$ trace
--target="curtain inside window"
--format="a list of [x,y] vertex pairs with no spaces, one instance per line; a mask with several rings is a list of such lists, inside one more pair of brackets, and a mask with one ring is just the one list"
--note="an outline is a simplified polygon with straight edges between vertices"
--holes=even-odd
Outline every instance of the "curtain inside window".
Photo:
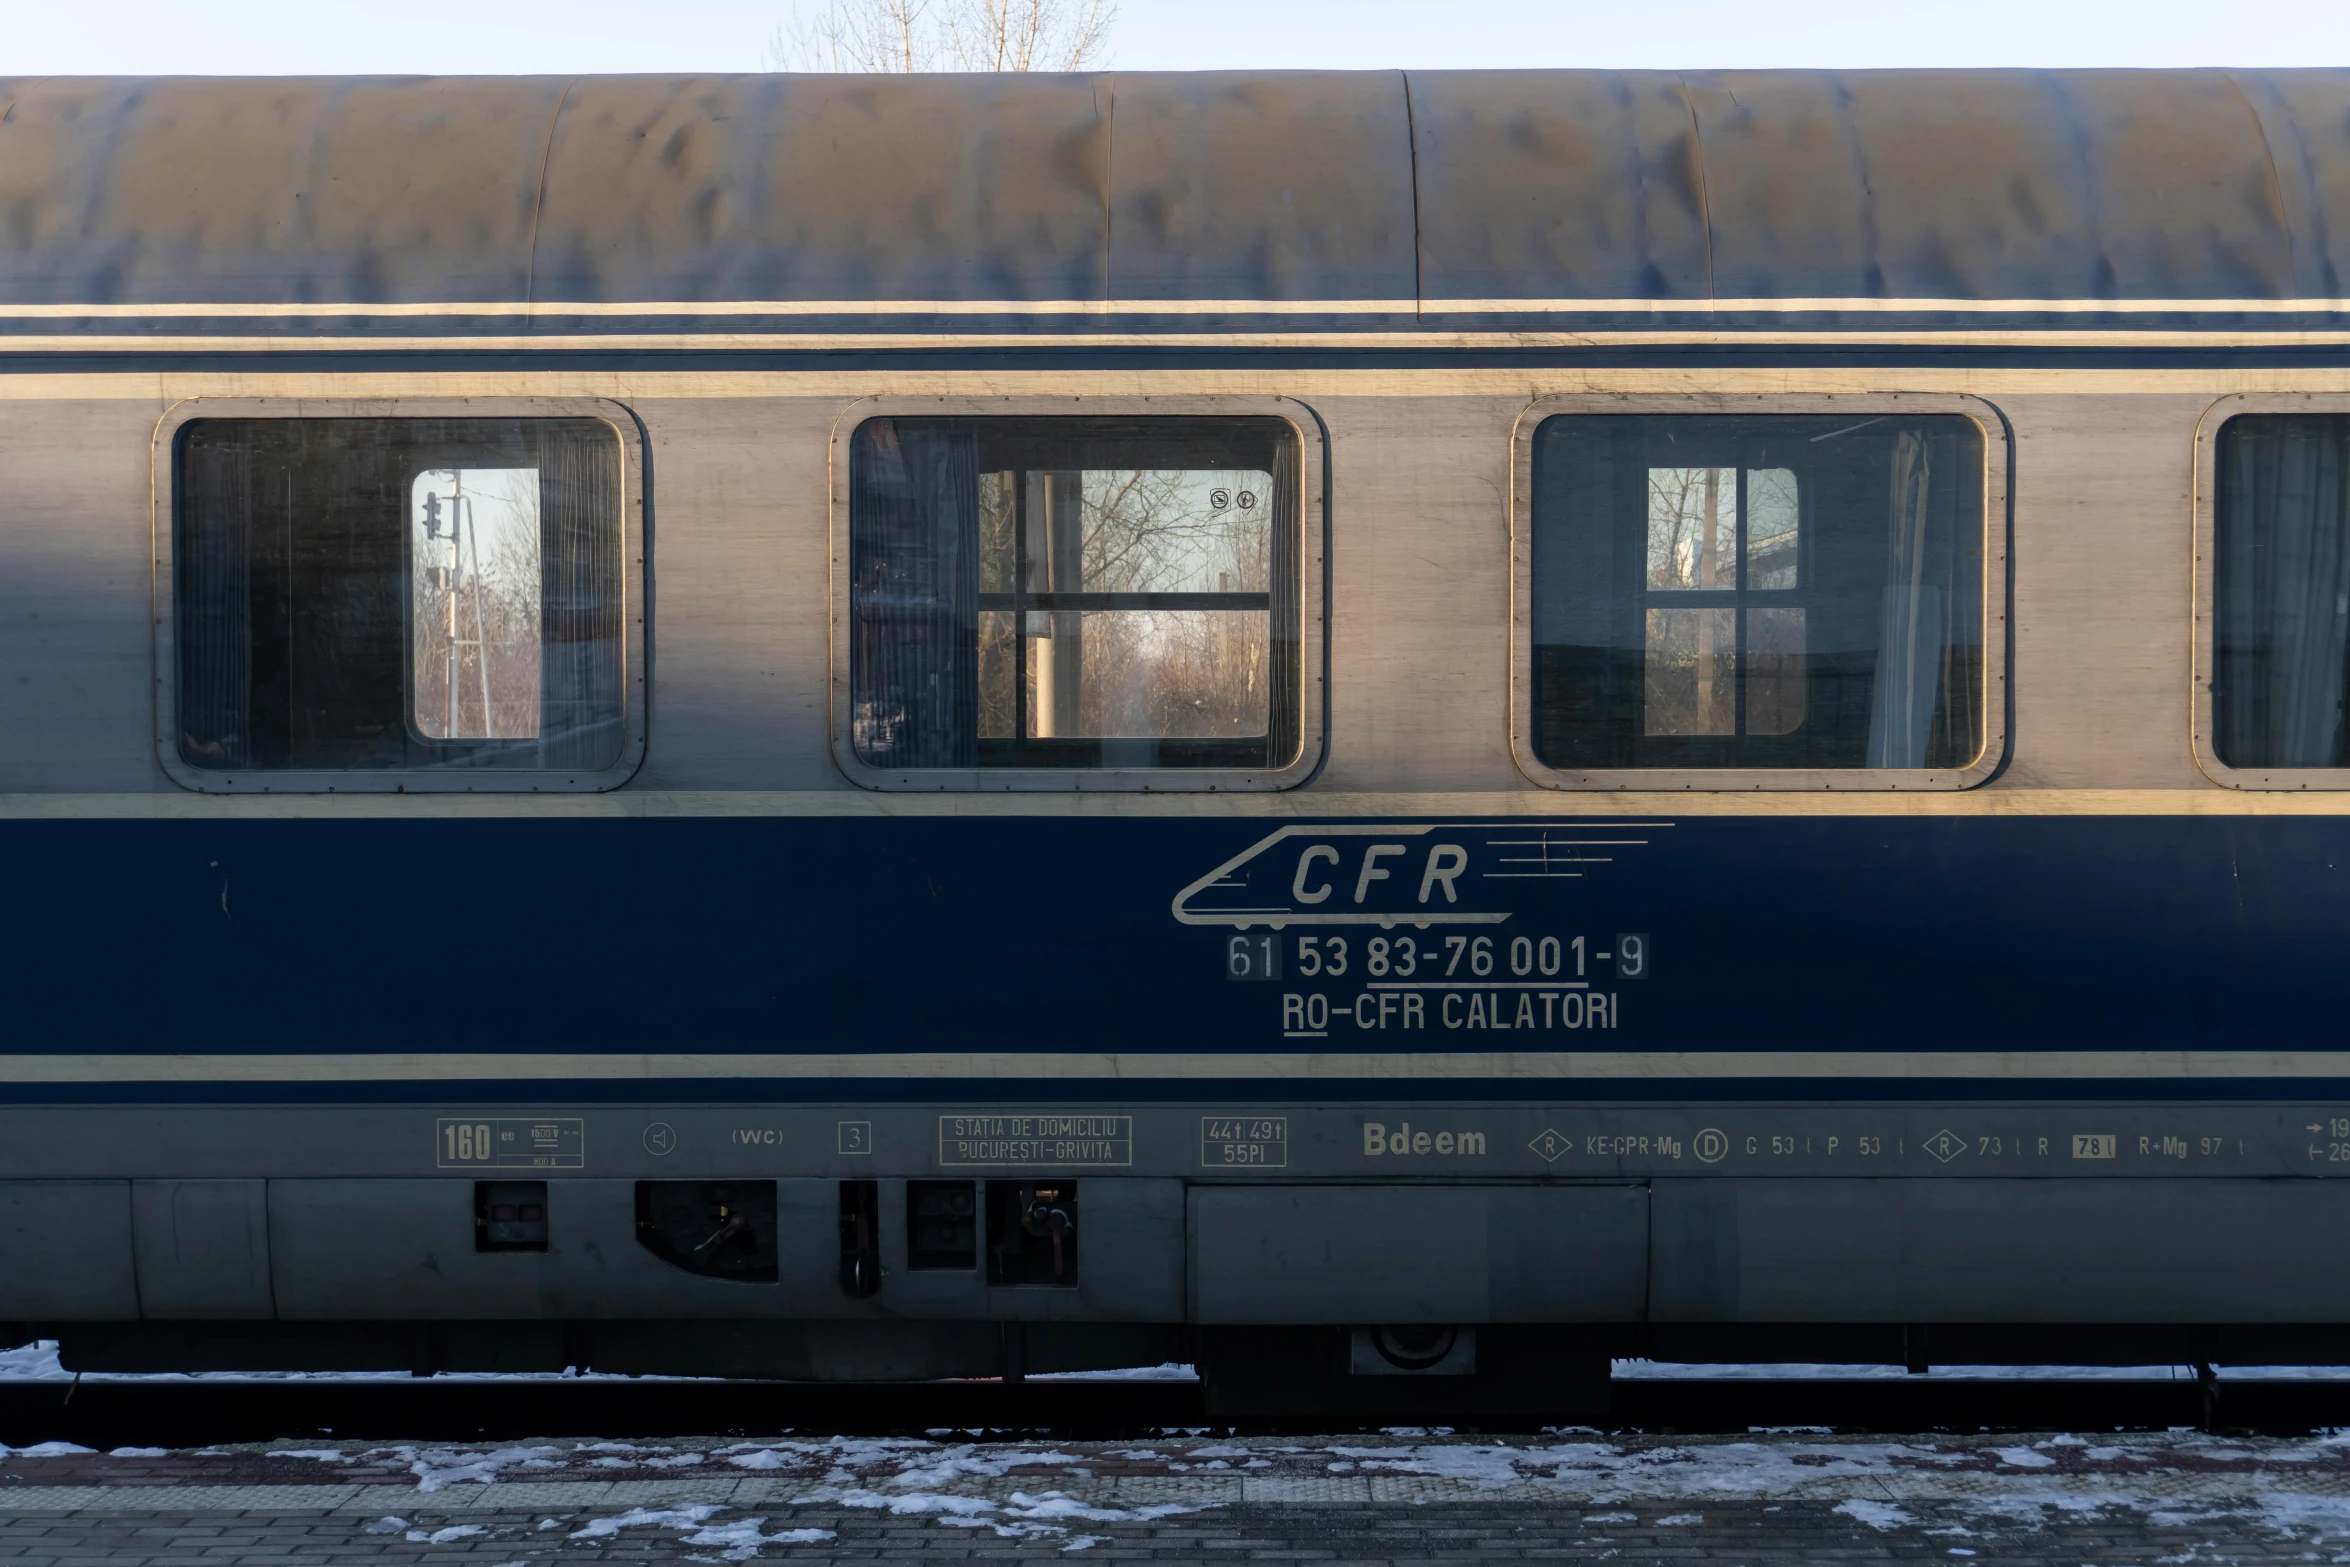
[[1270,565],[1269,718],[1266,765],[1270,770],[1285,767],[1297,759],[1302,743],[1302,678],[1301,595],[1302,527],[1297,460],[1291,453],[1277,451],[1269,460],[1273,478],[1273,521]]
[[2214,738],[2218,758],[2233,768],[2350,766],[2343,711],[2350,632],[2350,416],[2238,416],[2221,429],[2216,520]]
[[861,761],[884,769],[976,766],[978,719],[977,561],[979,506],[976,435],[971,421],[875,420],[860,429],[852,457],[857,506],[851,540],[851,742]]
[[1945,657],[1945,602],[1930,535],[1929,500],[1933,491],[1933,452],[1927,440],[1916,430],[1904,430],[1893,441],[1886,580],[1883,584],[1867,765],[1874,768],[1924,768],[1938,693],[1943,684]]
[[253,467],[250,447],[242,441],[210,439],[202,428],[192,430],[183,447],[180,528],[175,558],[177,712],[179,753],[191,764],[210,769],[242,769],[252,765],[253,650],[251,637],[249,539],[253,508]]
[[622,566],[624,532],[611,524],[621,515],[619,451],[611,442],[572,439],[567,431],[538,442],[541,537],[541,765],[551,769],[602,770],[618,761],[623,742],[625,597]]

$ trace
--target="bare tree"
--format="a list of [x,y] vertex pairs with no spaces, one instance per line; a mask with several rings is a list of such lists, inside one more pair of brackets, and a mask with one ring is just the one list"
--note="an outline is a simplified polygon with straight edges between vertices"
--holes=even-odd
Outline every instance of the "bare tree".
[[836,73],[915,73],[934,68],[940,29],[932,16],[933,0],[824,0],[819,5],[796,5],[766,46],[766,64],[770,69]]
[[945,26],[957,70],[987,72],[1075,71],[1097,62],[1106,45],[1108,31],[1116,16],[1115,0],[964,0],[945,11]]
[[769,69],[820,72],[908,73],[934,71],[975,72],[1075,71],[1099,63],[1116,17],[1116,0],[798,0],[763,52]]

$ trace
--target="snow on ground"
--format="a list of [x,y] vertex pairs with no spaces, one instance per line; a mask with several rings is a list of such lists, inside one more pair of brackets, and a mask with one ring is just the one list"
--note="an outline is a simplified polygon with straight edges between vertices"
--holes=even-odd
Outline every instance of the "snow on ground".
[[[886,1511],[899,1516],[934,1516],[942,1526],[988,1529],[1002,1539],[1063,1541],[1063,1551],[1083,1551],[1100,1542],[1098,1536],[1073,1533],[1070,1522],[1138,1522],[1208,1510],[1214,1502],[1166,1502],[1133,1506],[1092,1505],[1054,1489],[1035,1494],[1017,1488],[1001,1499],[970,1493],[973,1482],[1000,1481],[1020,1470],[1055,1468],[1088,1478],[1102,1454],[1014,1444],[939,1444],[900,1439],[860,1440],[837,1438],[825,1443],[739,1443],[719,1451],[731,1464],[748,1469],[780,1468],[823,1455],[832,1461],[820,1484],[791,1498],[793,1506],[829,1505]],[[966,1488],[958,1493],[942,1489],[951,1484]],[[875,1470],[892,1469],[876,1481]]]
[[1199,1379],[1195,1366],[1183,1363],[1168,1362],[1155,1366],[1109,1370],[1038,1373],[1028,1376],[1029,1381],[1090,1381],[1094,1380],[1135,1381],[1194,1382]]
[[[312,1487],[332,1477],[356,1487],[367,1530],[419,1545],[494,1553],[514,1525],[491,1525],[501,1489],[522,1482],[539,1532],[585,1542],[621,1540],[630,1530],[670,1530],[694,1560],[746,1563],[777,1546],[828,1541],[846,1514],[877,1513],[1079,1553],[1118,1536],[1115,1527],[1234,1507],[1479,1504],[1583,1512],[1584,1522],[1693,1527],[1724,1508],[1799,1504],[1885,1536],[1964,1540],[1967,1551],[2063,1525],[2108,1523],[2210,1531],[2215,1540],[2263,1539],[2350,1560],[2350,1431],[2286,1440],[2189,1432],[1848,1438],[1816,1432],[1755,1432],[1743,1436],[1619,1439],[1572,1429],[1509,1442],[1400,1426],[1375,1437],[1247,1438],[1167,1431],[1148,1442],[974,1442],[912,1438],[784,1437],[764,1440],[576,1441],[502,1445],[226,1446],[170,1455],[169,1483],[240,1487],[290,1485]],[[11,1450],[8,1481],[155,1496],[156,1472],[117,1469],[125,1460],[63,1443]]]
[[[2166,1526],[2211,1524],[2220,1533],[2262,1530],[2278,1539],[2341,1546],[2350,1534],[2350,1430],[2294,1441],[2217,1437],[2188,1432],[2094,1438],[2065,1434],[2003,1445],[1939,1438],[1888,1441],[1778,1435],[1741,1439],[1626,1444],[1597,1439],[1520,1445],[1464,1442],[1317,1445],[1332,1472],[1420,1476],[1511,1499],[1546,1495],[1593,1504],[1834,1500],[1834,1510],[1877,1529],[1964,1535],[2038,1530],[2056,1518],[2079,1520],[2119,1514]],[[1695,1512],[1656,1519],[1658,1525],[1699,1521]]]
[[1069,1539],[1064,1550],[1082,1550],[1099,1541],[1090,1534],[1072,1539],[1068,1519],[1089,1522],[1141,1522],[1208,1511],[1224,1504],[1167,1502],[1128,1507],[1090,1505],[1055,1489],[1035,1495],[1016,1489],[1002,1503],[985,1497],[911,1489],[878,1491],[859,1486],[824,1485],[791,1500],[794,1506],[830,1505],[887,1511],[898,1516],[934,1516],[944,1526],[990,1530],[1001,1538],[1022,1540]]
[[[1709,1504],[1809,1501],[1882,1535],[1967,1539],[1952,1555],[2065,1521],[2125,1518],[2241,1539],[2252,1533],[2350,1557],[2350,1431],[2286,1441],[2176,1433],[1984,1438],[1847,1439],[1820,1432],[1756,1432],[1747,1437],[1620,1441],[1566,1429],[1522,1443],[1457,1439],[1446,1429],[1397,1428],[1376,1438],[1266,1440],[1168,1431],[1149,1445],[973,1443],[921,1439],[790,1436],[754,1441],[581,1442],[466,1446],[273,1447],[240,1451],[287,1484],[363,1474],[415,1513],[506,1483],[629,1479],[634,1496],[658,1497],[672,1480],[702,1488],[630,1508],[588,1509],[539,1524],[579,1541],[619,1540],[630,1529],[669,1529],[697,1563],[749,1563],[770,1547],[828,1542],[835,1532],[799,1513],[837,1524],[841,1510],[877,1511],[1082,1553],[1113,1537],[1099,1529],[1237,1505],[1312,1505],[1354,1496],[1363,1501],[1464,1501],[1586,1507],[1586,1522],[1634,1521],[1626,1506],[1649,1504],[1654,1527],[1701,1524]],[[1898,1365],[1701,1365],[1618,1360],[1618,1379],[1908,1378]],[[2192,1379],[2192,1366],[2081,1367],[1936,1367],[1929,1379]],[[190,1456],[130,1445],[106,1452],[57,1441],[0,1449],[0,1458],[97,1466]],[[483,1534],[473,1523],[387,1514],[370,1529],[426,1546],[458,1546]],[[0,1382],[70,1382],[51,1341],[0,1351]],[[198,1377],[105,1375],[107,1381],[371,1381],[393,1374],[217,1373]],[[2350,1367],[2221,1367],[2222,1379],[2350,1380]],[[1037,1380],[1196,1380],[1192,1366],[1171,1363],[1119,1371],[1057,1374]],[[548,1374],[451,1380],[551,1381]]]
[[691,1504],[666,1508],[636,1508],[615,1516],[591,1520],[567,1536],[575,1540],[616,1540],[623,1530],[644,1527],[662,1527],[685,1532],[684,1545],[721,1550],[718,1558],[696,1557],[692,1560],[747,1561],[757,1556],[762,1545],[816,1543],[836,1538],[835,1531],[811,1527],[783,1530],[773,1534],[763,1532],[766,1516],[745,1517],[728,1523],[712,1524],[706,1522],[722,1508],[708,1504]]

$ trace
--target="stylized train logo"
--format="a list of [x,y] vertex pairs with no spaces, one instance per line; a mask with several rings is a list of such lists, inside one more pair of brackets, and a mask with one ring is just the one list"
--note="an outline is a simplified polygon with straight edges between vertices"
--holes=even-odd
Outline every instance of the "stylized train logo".
[[1490,881],[1577,879],[1651,841],[1648,834],[1671,827],[1665,822],[1576,822],[1518,825],[1432,823],[1283,827],[1186,887],[1173,900],[1172,913],[1182,924],[1281,929],[1290,925],[1375,925],[1380,926],[1495,925],[1512,918],[1509,910],[1480,908]]

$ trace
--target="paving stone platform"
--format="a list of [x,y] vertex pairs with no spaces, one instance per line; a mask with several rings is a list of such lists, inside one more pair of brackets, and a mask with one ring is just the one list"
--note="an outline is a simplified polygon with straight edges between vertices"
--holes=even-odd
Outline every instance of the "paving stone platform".
[[2106,1566],[2350,1559],[2350,1438],[2244,1439],[2199,1435],[1847,1438],[1811,1433],[1626,1441],[1573,1431],[1513,1441],[1400,1431],[1380,1438],[1168,1438],[1147,1443],[995,1443],[782,1437],[763,1441],[535,1442],[467,1448],[390,1444],[90,1452],[47,1446],[0,1451],[0,1567],[409,1567],[553,1567],[576,1562],[842,1562],[1076,1558],[1168,1562],[1459,1563],[1533,1560],[1626,1563],[1935,1562]]

